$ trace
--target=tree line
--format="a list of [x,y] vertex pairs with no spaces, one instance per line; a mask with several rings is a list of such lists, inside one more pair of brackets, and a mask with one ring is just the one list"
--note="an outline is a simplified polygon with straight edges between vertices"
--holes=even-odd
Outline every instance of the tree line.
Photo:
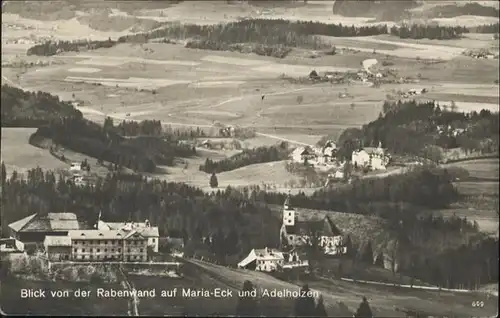
[[116,130],[120,135],[132,137],[141,136],[148,136],[163,137],[173,141],[176,140],[188,140],[206,137],[209,135],[204,130],[198,127],[194,128],[185,128],[179,129],[164,125],[158,120],[144,120],[140,121],[124,120],[116,126]]
[[58,97],[42,91],[30,92],[7,85],[2,85],[1,92],[1,127],[40,127],[49,124],[54,121],[59,121],[64,118],[69,119],[74,119],[78,120],[83,118],[83,114],[72,106],[70,102],[61,101]]
[[79,52],[98,49],[101,48],[109,48],[114,46],[119,42],[111,40],[109,37],[108,40],[101,41],[97,40],[87,40],[65,41],[49,41],[39,44],[34,45],[27,50],[27,55],[48,56],[52,56],[60,53],[67,52]]
[[207,158],[204,165],[200,165],[199,170],[209,173],[218,173],[226,171],[229,171],[249,165],[253,164],[284,160],[288,159],[289,152],[286,143],[279,144],[281,145],[267,147],[263,146],[252,149],[244,149],[243,151],[228,158],[216,161]]
[[30,144],[37,145],[39,140],[45,138],[51,139],[55,144],[86,155],[96,158],[99,162],[106,161],[113,163],[119,167],[126,167],[138,172],[156,172],[156,165],[173,165],[175,157],[188,157],[194,155],[195,151],[194,147],[176,142],[153,136],[140,136],[136,138],[125,138],[116,133],[112,118],[107,117],[103,126],[84,119],[66,119],[59,121],[53,122],[49,125],[41,127],[33,134],[30,137]]
[[474,33],[487,33],[498,34],[500,31],[500,24],[498,23],[493,23],[495,24],[490,24],[477,26],[473,27],[469,27],[469,32]]
[[[452,183],[454,178],[450,170],[441,168],[435,168],[423,166],[414,168],[405,173],[379,178],[368,178],[356,179],[351,183],[340,187],[320,189],[308,197],[303,193],[291,196],[295,206],[302,208],[335,211],[369,215],[377,215],[388,219],[401,217],[401,215],[415,215],[424,207],[430,209],[438,209],[445,208],[460,199],[460,195]],[[283,193],[258,193],[265,202],[272,204],[283,204],[285,197]],[[398,203],[408,203],[407,207]]]
[[424,24],[414,24],[410,25],[393,26],[390,30],[390,34],[397,36],[403,39],[424,39],[422,38],[432,39],[445,40],[461,38],[463,33],[468,33],[469,31],[466,27],[456,26],[422,25]]
[[498,153],[499,138],[498,134],[499,126],[499,113],[486,110],[478,112],[474,111],[469,113],[458,112],[451,106],[451,112],[446,106],[431,102],[419,103],[411,99],[410,101],[384,102],[382,111],[379,118],[365,125],[361,129],[353,128],[345,130],[338,139],[338,157],[350,159],[353,150],[366,146],[377,146],[379,142],[393,154],[409,155],[426,158],[434,162],[440,162],[443,158],[443,149],[461,148],[468,153],[476,151],[486,154]]

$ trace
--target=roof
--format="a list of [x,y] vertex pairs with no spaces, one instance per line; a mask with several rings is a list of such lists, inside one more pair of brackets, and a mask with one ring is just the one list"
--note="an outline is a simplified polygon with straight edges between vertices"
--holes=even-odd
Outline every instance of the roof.
[[9,227],[15,231],[18,232],[27,224],[37,215],[35,214],[34,214],[17,221],[10,224]]
[[73,213],[48,213],[45,215],[38,213],[27,217],[13,223],[9,225],[14,231],[19,232],[39,232],[62,231],[75,230],[80,229],[86,227],[82,222],[78,221],[77,216]]
[[136,231],[145,237],[159,237],[159,231],[158,227],[144,227],[146,228],[142,228],[136,229]]
[[302,154],[302,152],[306,149],[303,147],[299,147],[295,149],[294,149],[291,155],[292,156],[294,156]]
[[159,231],[158,227],[147,227],[145,222],[141,222],[135,223],[134,221],[132,228],[132,223],[128,222],[104,222],[100,221],[99,225],[99,229],[102,230],[108,229],[113,230],[128,230],[132,229],[136,231],[145,237],[159,237]]
[[262,249],[253,249],[245,259],[238,263],[238,267],[245,267],[254,261],[259,260],[280,260],[284,259],[284,257],[283,252],[280,251],[276,249],[266,248]]
[[367,152],[368,154],[379,153],[383,154],[384,152],[385,151],[381,148],[375,147],[366,147],[361,150],[363,150]]
[[131,232],[119,230],[93,230],[73,230],[68,232],[68,235],[73,239],[123,239],[132,234],[136,231],[129,231]]
[[294,226],[285,226],[287,234],[302,235],[310,235],[311,231],[318,231],[318,234],[325,236],[337,236],[341,235],[341,232],[335,225],[328,216],[318,213],[314,215],[307,214],[303,213],[297,213],[297,215]]
[[46,236],[44,241],[44,245],[47,246],[71,246],[71,237],[69,236]]

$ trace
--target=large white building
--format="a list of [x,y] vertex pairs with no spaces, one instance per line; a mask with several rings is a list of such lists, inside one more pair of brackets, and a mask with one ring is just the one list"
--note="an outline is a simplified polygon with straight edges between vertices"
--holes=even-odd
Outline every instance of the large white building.
[[346,247],[344,246],[343,237],[339,229],[333,223],[327,215],[314,215],[310,213],[301,213],[290,206],[290,198],[287,197],[283,206],[282,219],[282,226],[280,232],[280,239],[282,246],[300,247],[313,244],[313,240],[317,239],[317,243],[323,250],[326,255],[338,255],[346,253]]
[[284,269],[291,268],[307,267],[309,264],[307,260],[301,260],[297,252],[293,251],[287,252],[283,252],[279,250],[265,247],[264,249],[253,249],[245,259],[238,263],[239,268],[249,269],[266,272],[271,272],[280,271]]
[[147,244],[154,252],[158,252],[159,240],[159,231],[158,227],[152,227],[149,221],[145,219],[145,222],[104,222],[99,220],[97,225],[97,229],[105,231],[117,230],[128,231],[134,230],[142,236],[147,238]]
[[380,145],[376,148],[372,147],[366,147],[352,152],[352,164],[356,167],[362,168],[367,167],[373,170],[386,170],[386,166],[388,163],[388,157],[385,153],[384,149]]

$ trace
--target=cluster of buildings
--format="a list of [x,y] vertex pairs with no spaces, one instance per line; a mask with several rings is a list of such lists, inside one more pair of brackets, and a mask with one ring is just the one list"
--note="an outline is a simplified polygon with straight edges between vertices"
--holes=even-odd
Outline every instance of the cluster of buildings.
[[327,256],[340,256],[347,253],[347,247],[345,246],[342,234],[332,221],[327,215],[320,215],[298,210],[290,206],[290,199],[288,196],[284,203],[282,213],[282,225],[280,231],[280,242],[282,250],[273,248],[253,249],[245,259],[238,263],[238,267],[248,269],[267,272],[273,272],[296,268],[299,269],[305,269],[309,267],[308,259],[306,259],[307,249],[314,244]]
[[85,222],[80,221],[74,213],[49,213],[45,214],[37,213],[24,218],[9,225],[11,240],[17,241],[23,244],[34,244],[43,245],[48,259],[52,261],[108,261],[141,262],[146,261],[158,250],[159,242],[159,232],[158,227],[153,227],[147,220],[141,223],[129,222],[104,222],[99,219],[94,228],[89,227]]
[[[292,153],[290,157],[293,162],[302,163],[315,166],[324,166],[327,168],[336,168],[337,170],[332,177],[334,178],[343,179],[343,167],[346,162],[338,162],[336,157],[338,148],[333,141],[328,141],[323,148],[303,147],[297,147]],[[352,152],[351,162],[355,168],[368,168],[371,170],[385,170],[390,160],[390,156],[385,151],[379,142],[378,147],[363,147]]]

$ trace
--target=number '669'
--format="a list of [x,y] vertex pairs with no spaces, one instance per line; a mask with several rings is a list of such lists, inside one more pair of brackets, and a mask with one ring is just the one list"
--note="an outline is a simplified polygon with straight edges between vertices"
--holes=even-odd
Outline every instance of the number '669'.
[[477,307],[481,308],[484,307],[484,302],[482,301],[473,301],[472,303],[472,307]]

